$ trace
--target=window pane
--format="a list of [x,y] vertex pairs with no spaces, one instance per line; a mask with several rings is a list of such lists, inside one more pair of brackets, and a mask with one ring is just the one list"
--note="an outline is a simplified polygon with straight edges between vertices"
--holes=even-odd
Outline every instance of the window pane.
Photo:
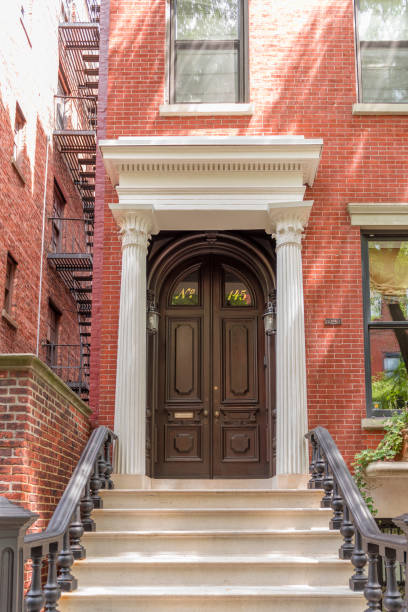
[[250,290],[246,284],[241,279],[231,272],[225,272],[224,291],[224,305],[232,307],[247,307],[252,306],[253,302]]
[[403,103],[408,101],[408,48],[367,48],[361,47],[362,94],[364,102]]
[[199,271],[197,270],[188,275],[178,283],[172,293],[170,304],[174,306],[194,306],[199,304]]
[[175,102],[238,102],[238,51],[234,49],[223,50],[195,49],[177,49],[175,88]]
[[408,241],[391,240],[383,241],[377,241],[371,240],[369,244],[370,305],[371,321],[401,321],[408,320]]
[[408,401],[408,379],[407,372],[408,350],[408,330],[404,329],[398,330],[386,330],[370,329],[370,347],[371,381],[373,408],[378,410],[399,409],[405,406]]
[[239,0],[176,0],[176,40],[230,40],[239,38]]
[[359,36],[361,41],[387,41],[408,40],[408,4],[407,0],[359,0]]

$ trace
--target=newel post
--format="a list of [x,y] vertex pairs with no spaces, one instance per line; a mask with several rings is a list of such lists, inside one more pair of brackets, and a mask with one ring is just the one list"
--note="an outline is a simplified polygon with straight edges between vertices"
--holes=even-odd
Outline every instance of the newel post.
[[132,205],[111,205],[112,212],[119,226],[122,243],[122,260],[117,362],[115,408],[115,431],[118,435],[118,443],[116,447],[116,472],[124,474],[145,474],[146,386],[146,259],[150,236],[154,231],[152,212],[136,210]]
[[1,595],[0,602],[0,612],[20,612],[23,608],[23,599],[24,553],[23,549],[24,543],[24,536],[28,528],[39,516],[13,503],[4,497],[0,497],[0,591]]

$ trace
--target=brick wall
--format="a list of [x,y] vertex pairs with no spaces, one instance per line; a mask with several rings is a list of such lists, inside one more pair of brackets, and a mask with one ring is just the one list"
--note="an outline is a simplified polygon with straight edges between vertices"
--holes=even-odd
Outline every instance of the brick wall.
[[33,355],[0,355],[0,494],[39,514],[40,518],[33,527],[39,530],[45,527],[54,510],[77,463],[90,434],[89,409],[53,372]]
[[[314,186],[308,189],[305,198],[315,200],[303,245],[309,421],[311,427],[319,424],[329,427],[347,460],[365,444],[378,439],[379,434],[363,433],[360,422],[366,413],[364,372],[360,242],[359,229],[351,227],[346,208],[347,202],[406,202],[407,157],[406,118],[399,116],[352,116],[352,106],[356,101],[356,70],[352,0],[249,0],[250,100],[256,105],[253,117],[159,117],[159,107],[165,100],[165,0],[142,0],[136,4],[129,0],[110,0],[110,22],[108,99],[105,137],[169,135],[303,135],[308,138],[324,138],[323,154]],[[117,199],[112,186],[106,180],[105,193],[103,256],[101,248],[95,255],[103,267],[101,314],[98,330],[101,338],[99,369],[99,411],[101,423],[112,424],[113,418],[120,276],[120,249],[116,226],[106,204]],[[341,317],[343,326],[334,328],[324,327],[324,318]]]
[[[38,304],[40,288],[40,267],[43,266],[43,272],[40,327],[39,333],[40,357],[45,358],[45,353],[42,344],[47,338],[48,306],[50,299],[61,313],[59,340],[61,344],[79,344],[79,333],[75,303],[69,291],[45,258],[51,242],[51,224],[47,219],[52,216],[54,179],[56,180],[66,200],[64,216],[74,218],[82,216],[82,204],[67,167],[53,143],[52,134],[54,127],[54,96],[57,92],[58,76],[58,41],[59,5],[52,0],[39,3],[34,2],[28,39],[20,21],[19,4],[11,5],[4,14],[4,34],[0,42],[0,297],[0,353],[31,353],[36,352]],[[18,264],[14,287],[12,314],[13,324],[2,315],[7,255],[9,251]],[[26,120],[25,131],[25,145],[19,174],[12,162],[16,103],[20,106]],[[46,219],[44,253],[41,248],[44,191],[46,191]],[[45,178],[47,136],[51,136],[49,148],[48,172]]]

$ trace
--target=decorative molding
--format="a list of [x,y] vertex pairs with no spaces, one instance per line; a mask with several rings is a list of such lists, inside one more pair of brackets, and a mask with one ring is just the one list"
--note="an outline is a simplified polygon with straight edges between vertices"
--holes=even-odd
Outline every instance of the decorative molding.
[[323,144],[322,139],[306,139],[302,136],[224,136],[211,136],[205,137],[187,136],[185,137],[124,137],[114,140],[101,140],[99,144],[107,171],[114,185],[118,185],[120,175],[127,173],[171,173],[176,172],[213,173],[262,172],[266,173],[277,172],[302,172],[302,182],[312,185],[318,168]]
[[404,115],[408,114],[408,104],[377,103],[354,103],[352,109],[352,115]]
[[351,225],[355,226],[359,226],[363,229],[408,229],[408,203],[349,203],[347,207],[351,221]]
[[162,104],[159,108],[159,114],[164,117],[185,116],[205,116],[228,115],[235,116],[239,115],[244,116],[249,116],[254,114],[254,105],[251,103],[222,103],[200,104],[191,104],[186,103],[182,104]]
[[12,369],[15,370],[22,370],[29,369],[42,378],[45,382],[51,386],[59,393],[77,410],[89,418],[92,412],[88,405],[79,398],[77,394],[72,391],[49,367],[36,356],[32,354],[2,354],[0,357],[0,370]]

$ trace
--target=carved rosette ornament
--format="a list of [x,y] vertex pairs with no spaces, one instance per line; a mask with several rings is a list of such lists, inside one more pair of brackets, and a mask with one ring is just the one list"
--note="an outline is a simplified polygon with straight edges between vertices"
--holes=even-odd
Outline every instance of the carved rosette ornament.
[[118,473],[137,474],[145,474],[145,442],[146,376],[146,256],[150,235],[154,227],[152,217],[148,214],[119,208],[112,210],[119,226],[122,240],[122,262],[118,343],[115,409],[115,430],[118,436],[116,464]]
[[276,338],[277,364],[276,368],[277,430],[277,474],[306,474],[308,470],[308,457],[306,441],[303,436],[308,431],[307,408],[305,341],[301,240],[310,210],[300,206],[299,212],[294,209],[274,211],[272,218],[275,231],[273,235],[276,241],[277,265],[277,331]]

